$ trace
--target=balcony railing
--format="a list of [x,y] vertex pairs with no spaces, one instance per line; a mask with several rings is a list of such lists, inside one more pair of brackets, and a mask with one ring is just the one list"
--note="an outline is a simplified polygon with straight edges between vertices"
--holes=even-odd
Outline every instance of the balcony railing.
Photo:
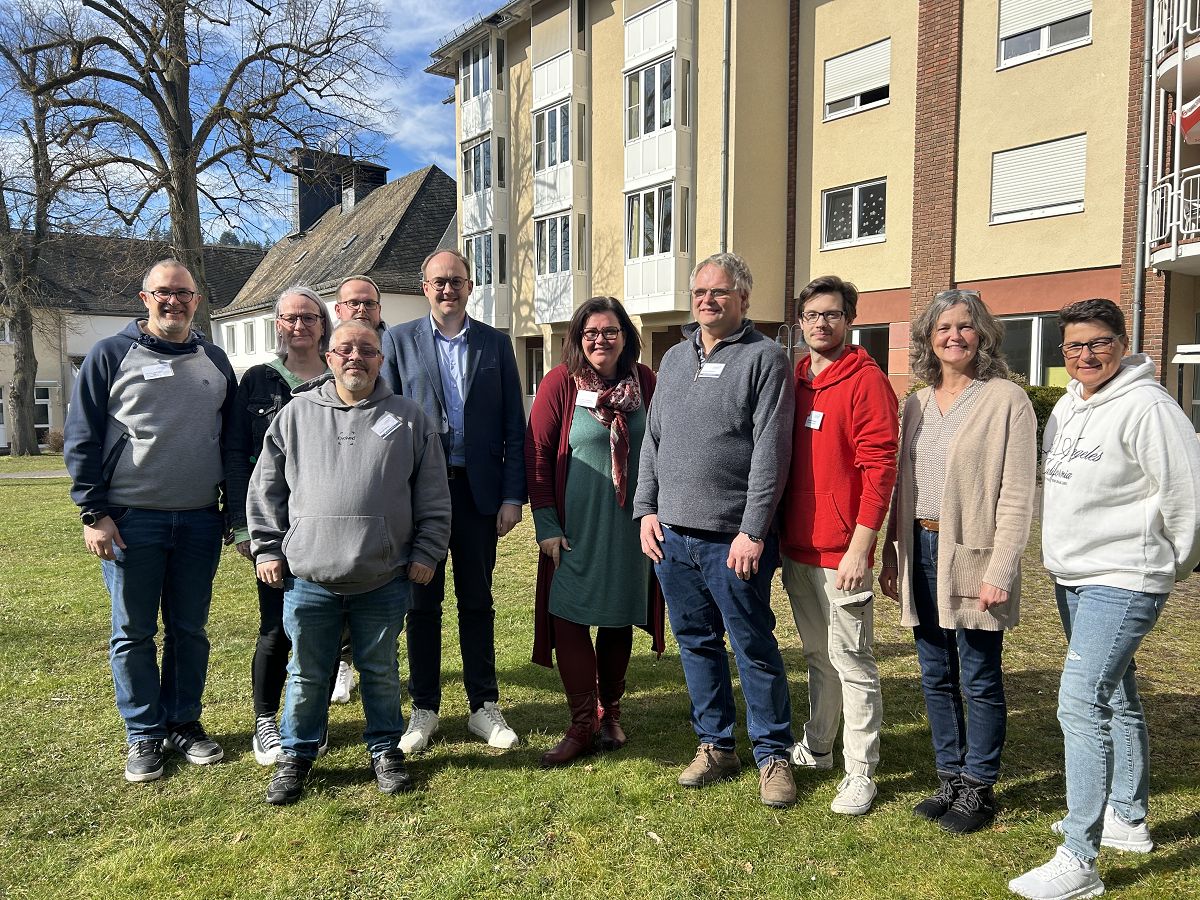
[[1182,25],[1182,38],[1185,43],[1200,33],[1200,0],[1155,0],[1154,35],[1154,49],[1155,57],[1167,49],[1180,38],[1180,29]]
[[1151,250],[1173,241],[1189,241],[1200,237],[1200,165],[1181,170],[1176,191],[1174,175],[1167,175],[1160,179],[1151,192],[1150,199],[1150,218],[1147,237]]

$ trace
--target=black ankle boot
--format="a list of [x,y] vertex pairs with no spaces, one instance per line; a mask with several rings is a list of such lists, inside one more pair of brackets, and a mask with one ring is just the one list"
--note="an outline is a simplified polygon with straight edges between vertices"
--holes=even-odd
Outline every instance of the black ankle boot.
[[914,814],[931,821],[938,821],[948,812],[956,799],[961,788],[961,775],[957,773],[950,773],[938,771],[939,787],[935,793],[919,802],[913,809]]
[[979,830],[992,822],[996,814],[996,807],[993,786],[981,783],[967,775],[963,775],[959,791],[948,812],[939,819],[939,825],[946,831],[956,834],[966,834]]

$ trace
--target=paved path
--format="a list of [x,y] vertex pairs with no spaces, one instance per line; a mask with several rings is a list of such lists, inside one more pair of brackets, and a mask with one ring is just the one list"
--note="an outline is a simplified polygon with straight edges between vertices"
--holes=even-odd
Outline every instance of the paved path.
[[0,479],[39,479],[62,478],[69,477],[69,474],[65,468],[60,470],[45,471],[11,472],[0,472]]

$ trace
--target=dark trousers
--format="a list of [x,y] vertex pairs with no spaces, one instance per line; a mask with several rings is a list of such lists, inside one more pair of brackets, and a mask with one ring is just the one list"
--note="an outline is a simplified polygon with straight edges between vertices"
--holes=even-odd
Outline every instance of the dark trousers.
[[594,646],[589,626],[552,616],[555,640],[555,654],[561,679],[567,695],[586,693],[598,689],[601,704],[619,702],[624,691],[624,686],[632,649],[632,626],[610,627],[597,627]]
[[[463,664],[463,679],[471,711],[476,711],[485,703],[498,701],[494,641],[494,603],[491,588],[497,550],[496,515],[479,513],[474,502],[468,480],[461,476],[449,481],[452,504],[452,518],[449,554],[453,562],[454,590],[457,602],[459,641]],[[410,677],[408,687],[413,706],[434,711],[440,709],[441,683],[442,608],[444,596],[446,563],[443,559],[428,585],[412,585],[412,598],[406,625]]]

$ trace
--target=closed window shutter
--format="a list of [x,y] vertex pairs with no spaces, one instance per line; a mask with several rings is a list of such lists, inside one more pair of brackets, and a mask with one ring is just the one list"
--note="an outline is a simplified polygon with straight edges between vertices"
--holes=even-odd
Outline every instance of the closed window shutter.
[[994,153],[992,170],[992,216],[1072,203],[1083,202],[1086,165],[1086,133],[1058,140]]
[[827,104],[889,85],[890,78],[890,37],[876,43],[825,61],[824,66],[824,102]]
[[999,35],[1002,39],[1079,15],[1090,12],[1092,8],[1092,0],[1000,0],[1000,30]]

